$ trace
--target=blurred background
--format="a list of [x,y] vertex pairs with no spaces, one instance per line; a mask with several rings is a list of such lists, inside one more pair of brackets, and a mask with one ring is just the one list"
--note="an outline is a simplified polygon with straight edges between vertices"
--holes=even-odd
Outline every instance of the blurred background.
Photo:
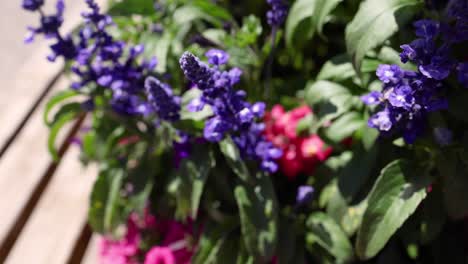
[[[21,1],[4,0],[0,2],[0,80],[1,84],[0,95],[0,185],[0,263],[48,263],[96,263],[96,241],[86,223],[88,197],[96,172],[93,168],[83,169],[78,160],[79,144],[73,144],[83,125],[84,118],[69,126],[63,135],[58,136],[56,147],[60,149],[60,159],[54,161],[48,153],[47,144],[49,130],[44,123],[43,116],[45,101],[58,91],[68,89],[69,81],[62,74],[63,64],[60,60],[52,64],[47,59],[49,42],[39,38],[32,44],[24,44],[27,26],[37,26],[39,18],[37,13],[24,11],[21,7]],[[84,0],[65,0],[66,9],[63,29],[69,31],[80,22],[80,13],[86,6]],[[45,12],[55,12],[55,0],[46,0]],[[106,1],[96,1],[101,4]]]

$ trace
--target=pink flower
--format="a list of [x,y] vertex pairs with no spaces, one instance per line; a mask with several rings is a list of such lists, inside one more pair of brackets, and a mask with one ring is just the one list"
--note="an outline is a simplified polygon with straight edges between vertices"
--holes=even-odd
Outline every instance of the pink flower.
[[167,247],[163,247],[155,246],[147,253],[145,259],[144,264],[177,264],[176,259],[171,249]]
[[126,234],[122,239],[117,241],[110,239],[106,238],[102,238],[100,242],[100,248],[101,264],[138,264],[133,258],[139,253],[139,248],[140,236],[138,228],[135,222],[132,218],[129,218],[127,225],[127,230]]

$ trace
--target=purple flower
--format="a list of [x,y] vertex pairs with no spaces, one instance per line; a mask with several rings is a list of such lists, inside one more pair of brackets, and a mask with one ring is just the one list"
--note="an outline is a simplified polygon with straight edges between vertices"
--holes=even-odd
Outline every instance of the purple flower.
[[373,91],[363,96],[361,96],[361,101],[367,105],[375,105],[380,103],[382,99],[382,93],[378,91]]
[[399,107],[407,109],[411,108],[415,101],[415,100],[412,94],[413,92],[411,87],[407,85],[402,85],[394,88],[392,92],[389,93],[388,100],[391,105],[395,107]]
[[381,131],[389,131],[392,127],[392,122],[390,117],[390,113],[388,109],[385,109],[385,110],[378,112],[372,116],[370,118],[368,122],[369,126],[375,128],[379,129]]
[[264,127],[263,123],[256,123],[254,119],[263,117],[266,104],[259,102],[252,104],[245,101],[246,93],[241,90],[236,91],[233,86],[239,82],[242,71],[236,68],[226,71],[220,70],[215,62],[213,69],[190,53],[185,52],[180,59],[180,65],[186,77],[198,87],[202,92],[201,98],[195,100],[190,103],[190,110],[197,110],[202,105],[209,105],[213,111],[213,117],[206,121],[203,133],[205,140],[212,142],[217,142],[223,139],[227,135],[231,136],[245,159],[250,159],[259,161],[260,166],[263,170],[274,173],[277,169],[276,158],[279,154],[277,149],[267,142],[262,134]]
[[314,189],[312,186],[304,185],[298,187],[296,198],[296,204],[299,205],[303,205],[307,203],[312,200],[314,191]]
[[145,90],[148,100],[149,104],[152,109],[158,116],[160,118],[167,121],[177,121],[180,117],[180,98],[173,95],[172,90],[168,85],[161,82],[157,79],[151,76],[146,78],[145,83]]
[[282,25],[286,19],[286,18],[288,14],[288,7],[285,1],[283,0],[267,0],[267,2],[271,7],[271,8],[267,13],[267,21],[270,26],[274,27],[278,27]]
[[422,19],[424,20],[419,20],[414,23],[416,36],[427,39],[432,39],[436,38],[439,33],[440,24],[436,21],[427,19]]
[[44,2],[44,0],[23,0],[22,5],[22,7],[26,10],[31,11],[35,11],[39,10],[39,8],[43,6]]
[[459,63],[457,67],[458,75],[457,74],[458,80],[461,84],[467,88],[468,88],[468,62],[464,62],[466,63]]
[[223,65],[227,63],[230,57],[228,53],[222,50],[216,49],[209,49],[205,54],[205,55],[208,59],[208,62],[213,65]]
[[205,127],[203,132],[204,136],[205,139],[211,142],[218,142],[223,139],[225,134],[230,128],[229,124],[222,120],[222,119],[218,117],[214,117],[206,121]]
[[385,83],[393,83],[395,84],[399,82],[403,76],[404,72],[400,68],[398,65],[391,65],[381,64],[377,69],[377,70],[376,74],[381,81]]

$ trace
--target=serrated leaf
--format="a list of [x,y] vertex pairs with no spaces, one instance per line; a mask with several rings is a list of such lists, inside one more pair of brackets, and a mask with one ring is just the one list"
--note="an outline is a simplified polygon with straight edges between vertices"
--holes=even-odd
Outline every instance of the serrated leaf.
[[400,24],[404,23],[409,17],[408,15],[409,7],[414,7],[422,2],[418,0],[367,0],[361,4],[357,13],[351,22],[346,28],[346,44],[349,54],[352,56],[355,69],[360,69],[362,60],[367,52],[381,44],[391,36],[398,30]]
[[345,263],[350,262],[354,258],[352,246],[347,236],[338,224],[334,220],[324,213],[320,212],[317,212],[310,215],[307,219],[306,225],[307,227],[307,239],[309,243],[316,243],[336,259],[336,263]]
[[368,200],[368,206],[364,214],[361,226],[358,232],[356,244],[356,252],[361,259],[369,259],[375,256],[385,245],[394,234],[416,209],[421,202],[426,196],[426,188],[430,181],[429,176],[420,171],[412,170],[409,162],[404,160],[396,160],[387,165],[382,171],[371,191]]

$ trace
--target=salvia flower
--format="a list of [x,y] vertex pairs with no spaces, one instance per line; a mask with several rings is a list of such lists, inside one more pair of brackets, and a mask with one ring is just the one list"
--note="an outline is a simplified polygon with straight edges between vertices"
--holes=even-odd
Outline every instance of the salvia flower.
[[25,10],[32,11],[36,11],[43,6],[44,2],[44,0],[23,0],[22,5],[22,6]]
[[296,204],[299,205],[303,205],[307,203],[313,198],[314,188],[311,186],[305,185],[303,185],[298,187],[296,198]]
[[208,59],[208,62],[213,65],[223,65],[227,63],[229,59],[229,54],[226,52],[222,50],[216,49],[209,49],[205,54],[205,55]]
[[239,82],[242,72],[239,68],[234,68],[224,71],[218,68],[218,65],[226,63],[229,57],[224,51],[212,50],[206,53],[214,67],[211,67],[192,54],[185,52],[180,59],[180,65],[187,79],[197,86],[196,87],[202,91],[202,96],[196,99],[189,104],[190,111],[201,110],[205,105],[209,105],[213,111],[213,116],[206,121],[203,133],[205,139],[210,142],[219,142],[227,136],[231,136],[245,158],[259,161],[262,169],[271,172],[275,172],[277,168],[275,161],[282,153],[274,146],[268,143],[262,135],[264,127],[261,123],[256,123],[256,119],[262,118],[264,113],[265,104],[261,102],[250,104],[245,99],[246,95],[245,91],[239,90],[235,90],[234,86]]
[[[370,117],[368,122],[369,126],[377,129],[384,135],[402,135],[407,143],[412,143],[423,134],[427,123],[427,116],[430,112],[443,110],[448,108],[448,101],[443,95],[441,81],[447,79],[451,73],[456,71],[459,83],[468,87],[467,62],[457,62],[452,56],[452,46],[461,41],[467,40],[468,27],[468,5],[466,1],[455,0],[450,2],[447,13],[449,24],[427,19],[414,22],[415,34],[418,38],[410,43],[401,46],[402,50],[400,56],[402,63],[412,62],[417,65],[417,71],[409,71],[401,69],[398,65],[379,65],[376,74],[383,84],[382,92],[374,91],[360,98],[366,105],[377,105],[377,113]],[[438,129],[434,132],[437,140],[442,145],[447,141],[442,138],[449,138],[449,132]]]
[[278,27],[282,25],[286,19],[288,12],[288,7],[285,1],[286,0],[267,0],[267,2],[271,7],[271,8],[267,13],[267,21],[270,26],[274,27]]
[[151,108],[158,116],[160,118],[167,121],[177,121],[180,117],[180,97],[174,96],[172,90],[169,85],[165,84],[161,82],[157,79],[153,77],[147,77],[145,83],[145,90],[148,100],[149,104]]

